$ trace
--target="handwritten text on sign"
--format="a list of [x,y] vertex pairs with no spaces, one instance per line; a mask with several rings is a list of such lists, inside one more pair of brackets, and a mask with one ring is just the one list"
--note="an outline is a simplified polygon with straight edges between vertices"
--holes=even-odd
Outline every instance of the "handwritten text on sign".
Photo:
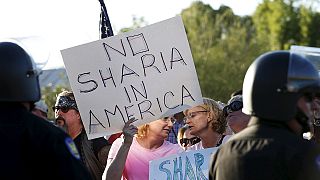
[[152,180],[164,180],[162,179],[171,180],[207,180],[209,173],[209,163],[211,155],[216,152],[217,148],[216,147],[194,151],[186,152],[155,160],[149,163],[149,179]]
[[121,130],[125,122],[134,117],[139,120],[134,123],[138,125],[144,124],[165,116],[170,115],[188,108],[202,103],[201,93],[190,49],[182,21],[181,17],[177,16],[168,20],[133,31],[64,50],[61,51],[71,85],[76,98],[77,104],[80,110],[82,120],[89,138],[90,139],[118,132]]

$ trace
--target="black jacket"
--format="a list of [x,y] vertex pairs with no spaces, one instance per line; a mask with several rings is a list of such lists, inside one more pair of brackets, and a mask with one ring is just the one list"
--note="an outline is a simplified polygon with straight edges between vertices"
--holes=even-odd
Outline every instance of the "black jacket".
[[74,144],[70,137],[65,133],[45,120],[42,119],[35,116],[29,112],[20,104],[2,103],[0,105],[0,137],[1,141],[0,154],[0,180],[17,180],[21,179],[30,180],[52,180],[86,180],[91,179],[89,174],[85,167],[81,163]]
[[[107,154],[108,152],[105,153],[106,149],[110,148],[111,145],[109,145],[107,140],[102,137],[90,140],[89,141],[85,131],[86,130],[82,130],[82,131],[74,140],[75,143],[77,148],[78,149],[80,154],[80,158],[82,162],[87,168],[90,173],[93,180],[101,180],[106,164]],[[100,155],[103,154],[105,155]]]
[[284,125],[277,123],[272,123],[265,121],[252,118],[247,128],[235,135],[225,144],[219,149],[213,157],[209,171],[209,178],[217,180],[274,180],[278,179],[285,180],[299,180],[320,179],[320,149],[315,143],[303,139],[292,132]]

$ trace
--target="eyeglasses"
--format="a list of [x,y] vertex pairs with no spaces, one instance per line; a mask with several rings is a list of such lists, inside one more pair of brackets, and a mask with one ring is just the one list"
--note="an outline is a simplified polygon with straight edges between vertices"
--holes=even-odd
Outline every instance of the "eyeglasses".
[[72,108],[64,106],[56,106],[52,107],[52,108],[54,112],[55,112],[59,110],[60,110],[64,113],[67,113],[71,108],[72,110]]
[[229,114],[233,112],[241,110],[243,106],[243,103],[240,101],[235,101],[230,104],[224,107],[223,110],[224,116],[227,117],[228,115]]
[[183,120],[184,120],[185,123],[188,119],[191,119],[195,117],[196,116],[198,115],[196,114],[202,113],[209,112],[205,110],[201,111],[198,111],[192,112],[185,116]]
[[170,121],[171,121],[173,125],[176,121],[177,120],[173,117],[165,117],[161,119],[167,123]]
[[191,137],[193,138],[188,139],[190,138],[184,138],[180,139],[180,143],[183,147],[187,147],[189,144],[192,145],[193,145],[201,141],[202,140],[198,137]]

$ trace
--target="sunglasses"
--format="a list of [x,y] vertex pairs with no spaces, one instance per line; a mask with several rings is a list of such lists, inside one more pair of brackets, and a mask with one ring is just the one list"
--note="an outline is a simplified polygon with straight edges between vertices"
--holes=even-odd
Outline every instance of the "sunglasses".
[[60,110],[64,113],[66,113],[71,109],[73,109],[71,107],[61,106],[56,106],[52,107],[52,108],[54,112],[55,112],[59,110]]
[[233,112],[241,110],[243,107],[243,103],[240,101],[236,101],[232,102],[232,103],[228,105],[223,108],[223,113],[225,117],[229,116],[227,115]]
[[187,147],[189,144],[192,145],[193,145],[201,141],[202,140],[198,137],[191,137],[193,138],[188,139],[190,138],[184,138],[180,139],[180,143],[183,147]]

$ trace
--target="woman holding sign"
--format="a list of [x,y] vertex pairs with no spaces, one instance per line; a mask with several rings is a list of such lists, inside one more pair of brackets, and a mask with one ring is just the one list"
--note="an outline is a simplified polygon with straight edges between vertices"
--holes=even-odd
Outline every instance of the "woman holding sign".
[[185,123],[189,126],[190,134],[198,137],[202,140],[200,142],[188,148],[188,150],[195,150],[209,148],[213,147],[217,147],[226,141],[230,136],[226,137],[224,134],[227,125],[227,121],[223,115],[222,107],[219,103],[211,99],[207,98],[203,98],[204,104],[194,107],[189,109],[184,112],[185,116]]
[[123,132],[124,136],[119,138],[115,140],[109,152],[109,155],[107,161],[107,166],[103,175],[103,179],[117,179],[143,180],[147,180],[149,177],[149,161],[163,157],[181,152],[181,149],[178,144],[172,144],[166,140],[167,137],[173,125],[174,118],[164,118],[149,123],[141,126],[137,127],[131,124],[134,120],[132,119],[127,122],[123,128]]

